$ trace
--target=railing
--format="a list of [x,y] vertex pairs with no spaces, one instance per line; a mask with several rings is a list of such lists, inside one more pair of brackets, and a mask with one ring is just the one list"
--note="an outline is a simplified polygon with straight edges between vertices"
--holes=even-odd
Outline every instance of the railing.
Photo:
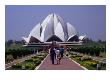
[[[37,46],[50,46],[48,45],[52,44],[52,42],[46,42],[42,43],[30,43],[22,46],[34,47]],[[65,45],[69,46],[74,45],[82,45],[82,42],[56,42],[60,45]]]

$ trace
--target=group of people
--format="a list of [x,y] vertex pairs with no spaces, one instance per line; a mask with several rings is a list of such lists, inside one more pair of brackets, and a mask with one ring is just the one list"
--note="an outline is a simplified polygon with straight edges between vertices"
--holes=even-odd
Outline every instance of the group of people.
[[58,46],[60,45],[55,46],[53,44],[49,50],[50,57],[52,64],[60,64],[61,59],[63,58],[64,50],[63,46]]

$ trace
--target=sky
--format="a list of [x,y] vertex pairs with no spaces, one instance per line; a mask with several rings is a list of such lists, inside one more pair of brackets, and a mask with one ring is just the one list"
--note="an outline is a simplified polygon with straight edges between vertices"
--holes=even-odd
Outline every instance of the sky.
[[68,22],[74,26],[79,35],[87,35],[85,36],[94,40],[100,40],[98,39],[105,40],[106,40],[106,6],[104,5],[71,5],[6,5],[5,8],[5,39],[8,40],[12,39],[15,40],[22,40],[23,35],[24,36],[28,36],[30,32],[36,24],[41,23],[49,14],[54,13],[55,13],[62,17],[65,22]]

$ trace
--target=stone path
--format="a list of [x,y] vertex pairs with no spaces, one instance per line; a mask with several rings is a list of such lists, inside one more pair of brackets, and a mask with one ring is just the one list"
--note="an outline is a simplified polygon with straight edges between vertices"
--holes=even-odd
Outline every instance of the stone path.
[[61,61],[60,65],[54,64],[55,65],[51,64],[50,58],[49,54],[40,66],[39,66],[38,70],[84,70],[84,68],[75,63],[75,62],[64,56],[65,57],[61,59]]

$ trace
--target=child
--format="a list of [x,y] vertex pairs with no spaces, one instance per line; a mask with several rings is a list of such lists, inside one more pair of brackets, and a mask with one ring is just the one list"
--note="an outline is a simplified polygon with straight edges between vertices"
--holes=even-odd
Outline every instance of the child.
[[58,49],[56,49],[55,54],[56,52],[56,56],[57,64],[60,64],[61,57],[60,50]]

